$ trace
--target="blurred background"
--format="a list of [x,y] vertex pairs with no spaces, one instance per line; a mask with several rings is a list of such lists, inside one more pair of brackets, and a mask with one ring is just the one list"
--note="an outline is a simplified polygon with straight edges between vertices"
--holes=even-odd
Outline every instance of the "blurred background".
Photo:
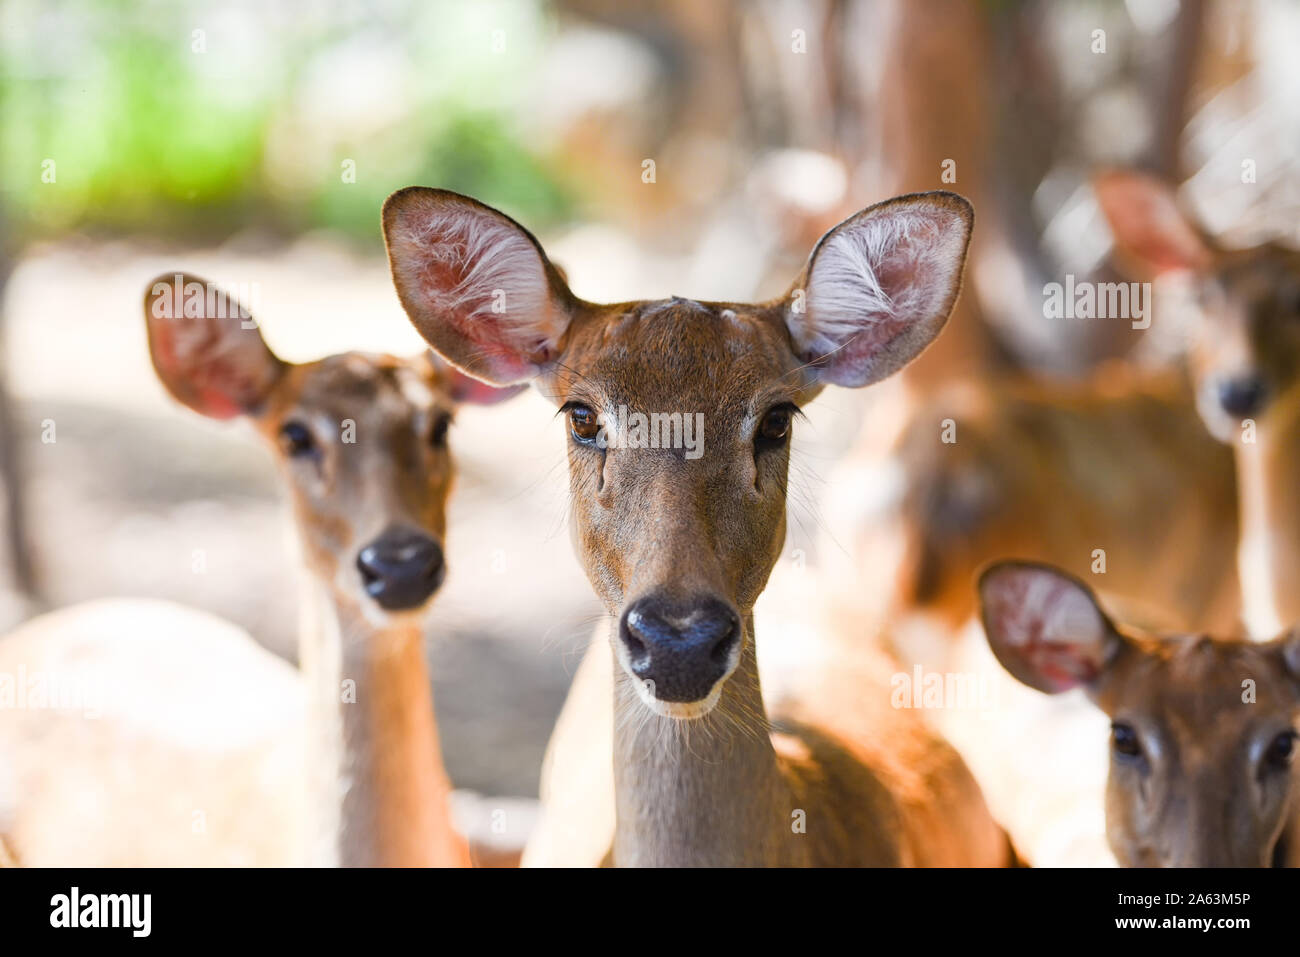
[[[0,8],[0,429],[5,515],[3,624],[96,596],[165,596],[227,616],[291,661],[295,655],[294,558],[272,461],[246,426],[208,423],[168,400],[149,366],[139,303],[146,280],[182,267],[221,284],[256,283],[263,334],[280,356],[299,361],[353,348],[411,354],[422,348],[391,291],[377,216],[385,195],[410,183],[452,188],[505,210],[535,231],[581,297],[611,301],[674,295],[748,301],[784,290],[822,231],[863,206],[903,191],[949,187],[973,199],[978,221],[967,289],[955,320],[911,376],[911,388],[992,361],[1062,376],[1080,376],[1109,358],[1162,363],[1178,353],[1176,322],[1140,336],[1125,323],[1050,323],[1043,318],[1042,286],[1065,275],[1105,276],[1109,241],[1087,183],[1098,163],[1135,164],[1185,185],[1184,198],[1226,245],[1273,237],[1300,243],[1300,5],[1292,0],[1131,0],[1127,2],[942,0],[519,0],[299,3],[90,0],[7,0]],[[502,407],[464,412],[450,438],[461,472],[449,519],[449,580],[435,607],[430,649],[446,763],[457,787],[494,796],[534,796],[544,744],[599,609],[568,545],[562,432],[545,401],[531,394]],[[783,575],[812,574],[833,535],[817,509],[831,465],[853,440],[869,397],[832,390],[814,406],[799,440]]]

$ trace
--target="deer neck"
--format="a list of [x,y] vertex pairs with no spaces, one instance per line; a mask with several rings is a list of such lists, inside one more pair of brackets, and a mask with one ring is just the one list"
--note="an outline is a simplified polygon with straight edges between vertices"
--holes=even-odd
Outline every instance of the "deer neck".
[[300,631],[300,658],[308,691],[309,802],[317,818],[312,826],[315,863],[348,866],[467,866],[467,847],[451,826],[449,786],[442,763],[421,631],[415,623],[379,627],[364,618],[360,611],[335,602],[324,585],[308,577]]
[[632,680],[615,661],[615,703],[614,764],[616,810],[614,861],[620,866],[734,866],[794,863],[783,858],[794,848],[780,837],[789,833],[789,791],[780,773],[769,734],[755,657],[752,614],[745,625],[751,640],[746,643],[738,669],[725,684],[717,707],[705,718],[687,722],[652,714],[638,698]]
[[1244,435],[1236,450],[1241,520],[1241,540],[1238,554],[1239,574],[1243,591],[1243,615],[1248,630],[1254,639],[1272,638],[1283,628],[1300,621],[1300,401],[1300,389],[1294,389],[1273,404],[1267,416],[1258,422],[1253,443]]

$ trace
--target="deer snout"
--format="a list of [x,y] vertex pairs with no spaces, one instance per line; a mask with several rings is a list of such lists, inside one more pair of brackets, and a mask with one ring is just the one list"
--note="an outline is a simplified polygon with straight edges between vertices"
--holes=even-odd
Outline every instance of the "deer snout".
[[1258,413],[1263,406],[1267,391],[1263,380],[1257,375],[1249,374],[1220,381],[1217,387],[1219,404],[1227,414],[1237,418],[1248,418]]
[[392,611],[414,609],[423,604],[440,586],[445,576],[445,566],[442,548],[438,541],[421,531],[405,526],[391,526],[359,551],[357,565],[366,593],[384,609]]
[[740,615],[727,603],[710,595],[679,603],[654,594],[635,601],[625,611],[620,622],[620,636],[627,666],[634,676],[644,682],[653,697],[661,701],[680,703],[697,702],[706,699],[720,680],[729,675],[736,665],[741,634]]

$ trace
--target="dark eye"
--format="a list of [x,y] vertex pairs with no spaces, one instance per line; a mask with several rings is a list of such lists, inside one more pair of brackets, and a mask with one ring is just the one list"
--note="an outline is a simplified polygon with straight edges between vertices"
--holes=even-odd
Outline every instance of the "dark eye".
[[446,446],[448,432],[451,422],[451,415],[441,414],[435,420],[431,429],[429,440],[431,445],[435,448],[441,449]]
[[302,423],[295,421],[289,421],[282,426],[279,435],[279,444],[285,455],[295,458],[310,455],[314,452],[316,447],[311,432]]
[[791,431],[793,419],[798,410],[793,405],[785,404],[773,408],[766,413],[759,425],[755,439],[756,444],[761,447],[775,447],[783,444],[787,441]]
[[579,404],[573,404],[568,407],[567,411],[570,430],[575,440],[583,444],[591,444],[595,439],[599,430],[599,424],[597,415],[590,407]]
[[1289,730],[1278,735],[1270,744],[1265,756],[1265,761],[1268,766],[1280,770],[1289,768],[1294,754],[1296,734]]
[[1129,725],[1115,722],[1112,726],[1112,747],[1117,754],[1127,757],[1136,757],[1142,754],[1136,731]]

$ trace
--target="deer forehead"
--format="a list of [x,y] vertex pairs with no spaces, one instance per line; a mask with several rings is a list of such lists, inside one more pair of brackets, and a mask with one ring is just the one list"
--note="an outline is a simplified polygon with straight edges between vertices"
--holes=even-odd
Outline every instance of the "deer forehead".
[[338,421],[349,419],[357,422],[402,424],[427,413],[444,403],[450,405],[437,387],[431,370],[423,369],[415,362],[384,356],[349,353],[331,357],[298,367],[284,398],[286,410],[295,407]]
[[676,297],[672,299],[619,305],[595,312],[576,323],[559,378],[566,393],[590,389],[599,393],[584,398],[613,404],[626,403],[646,411],[714,412],[733,407],[744,409],[762,392],[783,386],[794,392],[798,363],[791,353],[784,327],[770,309],[732,304],[702,303]]
[[1212,274],[1212,278],[1227,297],[1247,302],[1273,298],[1279,290],[1279,285],[1289,278],[1300,277],[1300,251],[1274,245],[1224,253]]
[[1183,742],[1187,748],[1210,751],[1238,742],[1246,729],[1265,719],[1289,720],[1300,703],[1292,680],[1282,666],[1257,646],[1240,641],[1193,636],[1163,640],[1146,647],[1145,653],[1130,660],[1106,690],[1106,710],[1113,716],[1140,716],[1160,726],[1174,741]]

